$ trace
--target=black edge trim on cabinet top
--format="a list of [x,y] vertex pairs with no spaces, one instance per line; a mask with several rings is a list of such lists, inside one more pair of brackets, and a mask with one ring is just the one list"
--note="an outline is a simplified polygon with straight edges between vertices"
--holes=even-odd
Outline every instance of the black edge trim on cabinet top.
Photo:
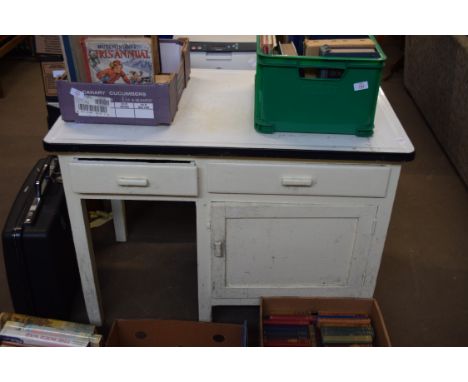
[[399,153],[342,151],[318,150],[298,150],[282,149],[260,148],[240,148],[218,147],[163,146],[121,145],[90,144],[48,143],[43,141],[43,146],[46,151],[53,152],[99,153],[138,154],[169,155],[212,156],[250,157],[275,158],[305,159],[343,160],[388,161],[397,162],[412,161],[415,157],[415,152],[407,153]]

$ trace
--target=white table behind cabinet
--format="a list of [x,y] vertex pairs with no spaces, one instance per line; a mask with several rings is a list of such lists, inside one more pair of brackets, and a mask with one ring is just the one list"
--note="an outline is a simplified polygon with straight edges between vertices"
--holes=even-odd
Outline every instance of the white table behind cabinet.
[[[84,199],[112,199],[117,212],[120,200],[169,200],[196,202],[199,320],[210,320],[212,305],[258,304],[261,296],[285,295],[334,296],[372,296],[374,290],[402,162],[413,158],[414,149],[384,95],[380,93],[377,110],[375,133],[370,139],[348,136],[305,134],[258,134],[253,127],[253,72],[238,71],[193,70],[189,85],[182,98],[174,123],[169,127],[75,124],[58,121],[44,140],[45,149],[59,153],[65,189],[88,314],[91,322],[101,325],[102,315],[93,253],[89,238],[89,229],[84,209]],[[124,241],[123,224],[117,224],[117,237]]]

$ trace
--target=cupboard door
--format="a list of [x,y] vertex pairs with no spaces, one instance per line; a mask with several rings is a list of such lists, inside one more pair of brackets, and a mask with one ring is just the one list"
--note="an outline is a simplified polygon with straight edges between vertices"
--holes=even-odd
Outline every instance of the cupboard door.
[[257,298],[263,296],[285,295],[340,296],[358,296],[363,283],[374,222],[377,210],[376,206],[327,205],[319,204],[299,205],[295,204],[221,203],[212,203],[212,262],[213,298]]

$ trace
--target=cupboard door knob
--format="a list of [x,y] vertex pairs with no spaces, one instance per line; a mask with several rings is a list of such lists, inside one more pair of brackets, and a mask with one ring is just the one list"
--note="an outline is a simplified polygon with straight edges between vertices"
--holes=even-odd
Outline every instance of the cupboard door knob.
[[221,241],[215,241],[214,244],[214,256],[217,257],[223,257],[224,253],[223,252],[223,247],[224,249],[223,242]]

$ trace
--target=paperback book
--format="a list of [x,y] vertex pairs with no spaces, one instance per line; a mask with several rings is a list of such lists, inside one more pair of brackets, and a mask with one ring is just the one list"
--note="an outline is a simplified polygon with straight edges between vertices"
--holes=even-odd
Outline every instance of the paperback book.
[[0,346],[100,346],[102,339],[101,335],[95,333],[95,326],[64,321],[36,317],[13,313],[0,313]]

